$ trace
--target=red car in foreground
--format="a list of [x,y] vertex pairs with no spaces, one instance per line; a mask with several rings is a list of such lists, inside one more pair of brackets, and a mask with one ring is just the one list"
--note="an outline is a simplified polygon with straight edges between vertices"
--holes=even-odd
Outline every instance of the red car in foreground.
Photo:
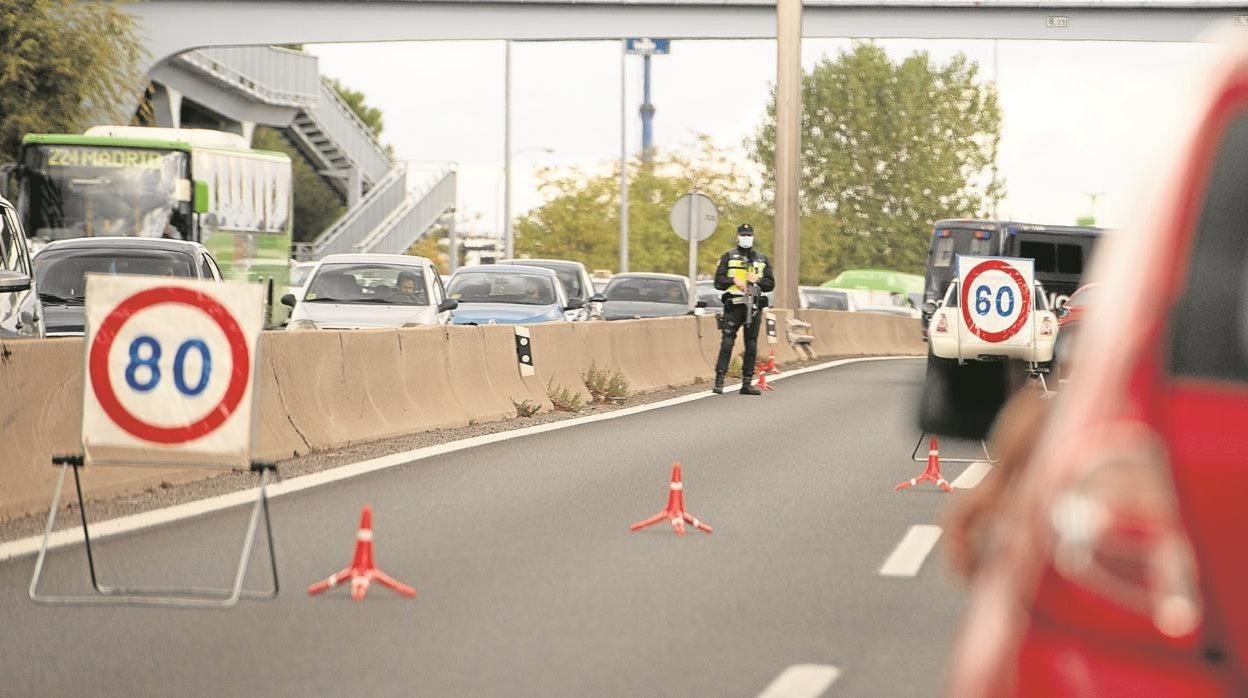
[[1170,170],[1162,172],[1141,223],[1109,241],[1094,271],[1111,303],[1098,303],[1083,323],[1075,356],[1081,376],[1057,400],[1001,509],[993,551],[975,580],[971,607],[950,668],[951,696],[1248,696],[1248,365],[1248,51],[1236,51],[1220,62],[1213,89],[1197,106],[1195,124],[1171,134],[1178,153]]
[[1100,297],[1100,282],[1092,282],[1079,287],[1057,311],[1059,332],[1054,351],[1054,359],[1060,378],[1068,378],[1073,362],[1071,358],[1078,329],[1093,305]]

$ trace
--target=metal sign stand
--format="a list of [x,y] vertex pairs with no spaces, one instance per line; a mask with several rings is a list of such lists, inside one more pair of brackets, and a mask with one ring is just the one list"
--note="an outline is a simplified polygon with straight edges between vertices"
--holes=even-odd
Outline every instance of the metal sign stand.
[[[985,441],[981,439],[981,445],[984,455],[984,459],[954,458],[950,458],[940,457],[941,462],[956,463],[963,463],[986,462],[990,464],[996,464],[1000,458],[992,458],[987,448]],[[912,460],[915,462],[926,462],[927,458],[918,456],[920,448],[923,444],[924,440],[929,434],[923,431],[920,436],[912,453]]]
[[[133,587],[107,586],[100,583],[94,564],[94,557],[79,473],[85,462],[81,456],[53,457],[53,464],[61,467],[42,541],[29,588],[29,598],[37,604],[61,606],[87,606],[110,605],[224,609],[234,607],[240,598],[257,599],[275,599],[279,591],[277,566],[266,489],[269,471],[277,472],[275,464],[253,462],[249,469],[259,475],[258,495],[251,514],[232,588],[176,587]],[[67,471],[72,467],[80,513],[90,580],[96,596],[71,596],[41,595],[38,591]],[[262,512],[273,584],[271,590],[248,590],[242,589]]]

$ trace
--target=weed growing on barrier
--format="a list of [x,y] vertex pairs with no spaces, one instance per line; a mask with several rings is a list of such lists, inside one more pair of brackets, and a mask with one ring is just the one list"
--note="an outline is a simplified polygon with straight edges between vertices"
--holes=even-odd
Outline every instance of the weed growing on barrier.
[[515,408],[519,417],[532,417],[538,414],[541,406],[539,404],[527,399],[521,402],[515,402],[513,399],[513,405]]
[[560,385],[558,386],[554,385],[552,380],[548,385],[547,394],[556,410],[574,413],[581,411],[585,406],[585,401],[579,393],[570,390],[564,386]]
[[742,358],[739,356],[732,356],[727,369],[727,377],[740,378],[742,375]]
[[582,375],[587,388],[596,402],[609,402],[621,403],[631,394],[628,380],[621,373],[599,368],[595,365],[591,365]]

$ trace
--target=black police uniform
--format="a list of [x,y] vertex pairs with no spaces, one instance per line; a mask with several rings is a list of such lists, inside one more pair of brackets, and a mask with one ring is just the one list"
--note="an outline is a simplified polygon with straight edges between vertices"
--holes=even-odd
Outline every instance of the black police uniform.
[[[768,292],[774,289],[775,283],[772,268],[766,256],[752,248],[744,249],[739,246],[721,256],[716,269],[714,287],[725,292],[722,297],[724,305],[721,344],[716,365],[715,391],[721,392],[737,333],[745,322],[745,307],[742,300],[744,292],[735,285],[734,281],[739,278],[744,280],[746,273],[752,271],[759,276],[757,284],[762,292]],[[753,370],[756,360],[758,335],[763,316],[762,308],[766,306],[766,298],[761,296],[757,299],[754,317],[750,325],[744,328],[743,382],[741,392],[748,394],[759,394],[758,390],[752,387]],[[754,234],[747,224],[738,228],[738,234]]]

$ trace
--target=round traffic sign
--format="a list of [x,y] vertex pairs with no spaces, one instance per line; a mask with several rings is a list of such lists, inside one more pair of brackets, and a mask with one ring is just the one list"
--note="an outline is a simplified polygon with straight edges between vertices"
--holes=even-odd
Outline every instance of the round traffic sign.
[[[239,406],[247,391],[251,376],[251,364],[247,340],[240,326],[226,307],[210,296],[190,288],[167,286],[140,291],[122,300],[104,319],[95,333],[88,354],[88,370],[94,394],[103,410],[116,425],[133,436],[150,442],[167,445],[181,444],[210,434],[226,422]],[[181,424],[159,424],[139,416],[124,404],[113,381],[120,378],[133,391],[141,393],[151,391],[160,380],[159,360],[162,352],[159,340],[149,335],[138,336],[129,347],[129,363],[125,371],[115,377],[110,370],[110,358],[115,343],[124,327],[138,314],[163,305],[188,307],[208,317],[227,343],[230,366],[228,382],[221,397],[206,412]],[[189,338],[177,348],[174,364],[176,371],[173,379],[179,392],[189,396],[199,396],[207,387],[211,373],[211,349],[202,339]],[[191,383],[187,383],[182,369],[191,353],[198,354],[201,375]]]
[[700,193],[692,193],[682,196],[673,206],[669,215],[669,222],[673,230],[681,239],[689,240],[692,233],[696,240],[701,241],[710,237],[717,227],[719,218],[717,209],[712,199]]
[[999,343],[1014,337],[1025,325],[1031,313],[1032,299],[1031,290],[1019,269],[1000,259],[990,259],[976,265],[966,275],[959,290],[961,311],[964,323],[970,332],[986,342]]

